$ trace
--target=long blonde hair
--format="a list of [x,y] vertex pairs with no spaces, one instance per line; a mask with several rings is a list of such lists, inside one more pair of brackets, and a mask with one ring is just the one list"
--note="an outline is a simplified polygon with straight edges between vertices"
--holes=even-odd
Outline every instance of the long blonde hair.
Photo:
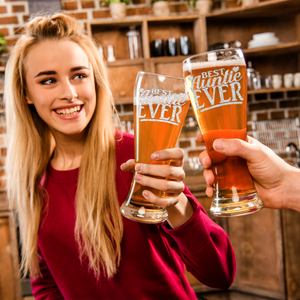
[[93,41],[83,33],[77,21],[72,17],[62,14],[57,14],[49,17],[43,16],[35,17],[27,24],[25,33],[20,37],[15,46],[7,65],[5,79],[5,97],[7,121],[8,150],[6,167],[7,173],[7,196],[12,208],[16,209],[20,226],[20,237],[22,245],[22,257],[21,268],[24,273],[30,272],[33,277],[39,274],[38,253],[37,239],[44,199],[46,194],[40,184],[55,146],[53,137],[47,125],[39,116],[33,106],[26,103],[26,89],[24,60],[31,47],[46,40],[56,40],[65,39],[77,43],[86,53],[93,67],[97,100],[95,112],[89,125],[84,152],[79,170],[78,184],[76,198],[76,214],[75,237],[79,246],[79,253],[81,260],[85,254],[89,260],[89,266],[94,272],[97,279],[102,271],[106,276],[111,277],[117,272],[117,268],[120,262],[123,227],[116,190],[115,175],[115,136],[112,116],[115,109],[108,83],[105,67]]

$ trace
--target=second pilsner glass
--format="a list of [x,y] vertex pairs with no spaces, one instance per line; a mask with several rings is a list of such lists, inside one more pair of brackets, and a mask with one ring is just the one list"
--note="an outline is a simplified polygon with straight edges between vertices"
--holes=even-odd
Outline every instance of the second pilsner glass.
[[246,160],[238,157],[228,157],[218,153],[213,148],[213,141],[219,138],[237,138],[245,141],[247,136],[247,78],[245,61],[241,49],[226,49],[211,51],[192,56],[183,62],[183,72],[186,86],[197,121],[203,135],[206,147],[212,162],[212,168],[214,175],[214,190],[213,201],[210,209],[212,214],[216,216],[234,216],[248,214],[258,211],[263,208],[263,203],[257,194],[250,174],[248,170]]

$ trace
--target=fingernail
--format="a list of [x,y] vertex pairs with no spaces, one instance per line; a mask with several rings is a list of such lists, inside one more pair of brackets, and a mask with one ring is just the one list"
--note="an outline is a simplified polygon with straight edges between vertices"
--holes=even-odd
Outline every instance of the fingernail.
[[149,193],[146,191],[143,191],[142,194],[147,200],[149,196]]
[[141,181],[142,177],[141,175],[137,174],[135,176],[135,181],[138,181],[136,182]]
[[123,170],[123,165],[125,164],[121,164],[120,167],[121,170]]
[[215,140],[213,144],[213,148],[216,150],[224,150],[225,148],[225,140],[223,139],[218,139],[216,140]]
[[158,159],[159,155],[157,153],[153,153],[151,156],[151,157],[153,160]]
[[141,169],[142,169],[140,164],[139,164],[135,166],[135,171],[138,171],[136,172],[141,171]]

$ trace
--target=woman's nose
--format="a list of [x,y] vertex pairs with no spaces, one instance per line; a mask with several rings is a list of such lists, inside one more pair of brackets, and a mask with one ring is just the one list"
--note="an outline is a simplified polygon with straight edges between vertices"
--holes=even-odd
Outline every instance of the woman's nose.
[[79,97],[78,96],[74,87],[70,82],[64,82],[62,85],[59,98],[62,100],[66,100],[71,101],[75,98]]

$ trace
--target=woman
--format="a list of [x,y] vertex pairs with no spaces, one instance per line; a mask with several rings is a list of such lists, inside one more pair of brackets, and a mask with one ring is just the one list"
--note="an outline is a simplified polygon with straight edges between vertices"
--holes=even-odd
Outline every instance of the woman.
[[[29,270],[32,277],[33,292],[36,299],[197,299],[184,274],[184,266],[205,284],[219,288],[228,288],[233,280],[235,272],[235,258],[230,242],[225,232],[209,219],[202,207],[184,186],[183,153],[180,149],[166,149],[153,154],[153,160],[172,159],[173,165],[163,167],[140,164],[136,166],[138,173],[135,179],[144,185],[168,191],[173,195],[161,200],[148,191],[144,194],[148,200],[156,204],[168,207],[168,221],[160,225],[141,224],[122,218],[119,208],[128,194],[134,168],[133,136],[115,131],[112,123],[114,108],[103,63],[93,42],[82,33],[76,20],[62,13],[51,17],[36,17],[27,24],[26,31],[18,41],[7,65],[5,91],[9,143],[7,161],[8,199],[17,212],[20,224],[22,251],[22,268],[25,273]],[[169,181],[159,180],[148,175],[168,177]]]

